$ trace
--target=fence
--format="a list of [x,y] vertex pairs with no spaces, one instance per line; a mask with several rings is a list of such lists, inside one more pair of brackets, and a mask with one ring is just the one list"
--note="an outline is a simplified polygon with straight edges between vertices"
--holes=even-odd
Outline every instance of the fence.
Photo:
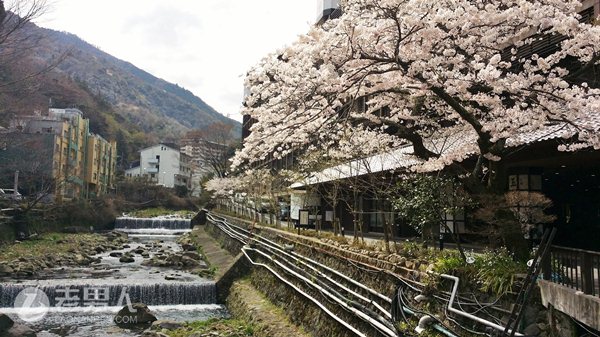
[[542,269],[544,279],[574,289],[581,291],[586,294],[600,297],[600,252],[591,251],[557,246],[552,246],[549,257],[543,262]]

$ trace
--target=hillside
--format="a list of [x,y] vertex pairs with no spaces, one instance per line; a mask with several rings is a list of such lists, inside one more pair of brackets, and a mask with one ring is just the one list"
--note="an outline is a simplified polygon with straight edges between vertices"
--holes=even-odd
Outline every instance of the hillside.
[[[218,122],[234,125],[232,138],[238,138],[241,131],[241,124],[220,114],[198,97],[185,89],[154,76],[136,67],[132,64],[118,59],[100,50],[72,34],[45,29],[29,23],[25,34],[42,37],[25,56],[15,61],[0,63],[0,125],[5,125],[11,116],[31,114],[35,110],[46,111],[50,103],[55,107],[79,107],[91,121],[92,131],[97,132],[108,138],[118,139],[127,156],[135,152],[137,148],[160,140],[177,141],[183,133],[192,129],[202,129]],[[2,85],[44,68],[62,59],[55,68],[29,81],[23,81],[15,85],[4,87]]]

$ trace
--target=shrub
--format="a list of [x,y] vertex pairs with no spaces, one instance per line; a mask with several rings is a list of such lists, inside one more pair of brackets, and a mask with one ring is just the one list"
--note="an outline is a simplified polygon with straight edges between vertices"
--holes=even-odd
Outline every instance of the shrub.
[[511,291],[514,284],[516,274],[523,273],[526,269],[524,264],[514,261],[513,256],[505,247],[491,251],[487,251],[481,254],[474,254],[474,263],[470,264],[463,261],[458,251],[446,250],[438,253],[435,259],[434,267],[434,271],[441,274],[448,274],[456,276],[461,279],[461,285],[465,287],[475,286],[481,290],[499,296]]
[[411,258],[418,258],[423,257],[429,254],[428,249],[423,247],[420,243],[413,241],[406,240],[406,241],[401,244],[401,249],[400,254],[406,257]]
[[477,269],[477,278],[481,285],[481,290],[487,292],[491,292],[497,295],[501,295],[511,291],[514,284],[516,274],[525,272],[526,266],[522,263],[514,261],[513,255],[509,252],[507,248],[503,247],[502,248],[486,252],[480,255],[476,258],[475,265]]

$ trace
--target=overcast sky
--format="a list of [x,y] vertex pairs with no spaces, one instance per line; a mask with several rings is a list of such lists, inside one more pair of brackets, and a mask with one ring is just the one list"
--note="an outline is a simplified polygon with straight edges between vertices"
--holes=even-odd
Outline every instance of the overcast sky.
[[51,11],[36,22],[41,26],[72,33],[105,51],[161,78],[187,88],[221,113],[237,120],[241,120],[239,113],[243,91],[243,74],[263,56],[293,41],[297,35],[307,32],[317,15],[317,0],[172,0],[164,1],[148,0],[53,0]]

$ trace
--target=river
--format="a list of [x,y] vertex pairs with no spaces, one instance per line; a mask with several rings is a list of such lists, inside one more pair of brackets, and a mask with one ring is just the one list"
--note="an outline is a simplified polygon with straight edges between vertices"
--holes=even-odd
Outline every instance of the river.
[[[0,285],[0,312],[7,314],[16,322],[25,324],[36,331],[39,336],[108,336],[123,337],[138,336],[144,328],[122,328],[113,323],[114,314],[126,304],[139,302],[147,304],[159,320],[193,321],[224,317],[228,315],[226,307],[216,304],[216,290],[214,282],[183,270],[177,270],[170,267],[159,267],[146,265],[141,262],[169,253],[182,251],[182,247],[176,242],[178,237],[189,230],[189,221],[179,221],[175,219],[154,219],[150,220],[128,218],[116,221],[116,229],[129,233],[129,242],[121,249],[94,255],[102,259],[99,263],[86,267],[59,267],[46,270],[30,280],[16,279],[3,279]],[[27,310],[41,310],[34,306],[28,309],[13,307],[23,289],[38,288],[48,297],[48,312],[40,319],[32,321],[31,316],[27,316]],[[130,252],[135,260],[130,263],[119,262],[119,255]],[[143,255],[134,251],[144,251]]]

